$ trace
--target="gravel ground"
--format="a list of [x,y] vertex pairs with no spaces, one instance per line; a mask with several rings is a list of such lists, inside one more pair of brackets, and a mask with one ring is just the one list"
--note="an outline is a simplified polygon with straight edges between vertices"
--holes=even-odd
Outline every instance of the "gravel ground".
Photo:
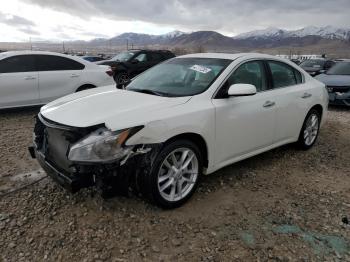
[[[163,211],[135,197],[127,198],[120,197],[104,201],[90,189],[71,196],[48,178],[17,192],[0,197],[0,261],[207,261],[350,261],[350,165],[350,108],[331,108],[327,121],[314,148],[306,152],[297,150],[292,146],[286,146],[225,168],[210,176],[204,177],[199,190],[187,204],[177,210]],[[33,117],[38,109],[0,112],[0,194],[42,176],[36,162],[29,158],[26,147],[31,143]]]

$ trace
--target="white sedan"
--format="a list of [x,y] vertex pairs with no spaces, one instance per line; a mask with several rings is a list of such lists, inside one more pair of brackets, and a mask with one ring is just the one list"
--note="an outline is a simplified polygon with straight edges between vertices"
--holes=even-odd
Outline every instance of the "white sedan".
[[113,87],[85,91],[61,98],[43,107],[38,116],[35,131],[34,147],[30,148],[31,156],[36,157],[47,173],[62,185],[74,192],[84,187],[97,185],[106,196],[119,192],[126,193],[130,187],[163,208],[174,208],[188,200],[198,186],[200,175],[208,175],[225,166],[283,145],[296,142],[303,150],[313,147],[319,133],[319,129],[327,114],[328,96],[324,85],[311,77],[304,71],[293,63],[273,56],[257,54],[194,54],[175,58],[154,67],[137,77],[123,90],[118,90]]
[[75,92],[91,88],[113,84],[112,72],[108,66],[99,66],[79,58],[51,52],[23,51],[14,51],[10,52],[0,53],[0,109],[5,108],[39,105],[45,104],[58,98]]

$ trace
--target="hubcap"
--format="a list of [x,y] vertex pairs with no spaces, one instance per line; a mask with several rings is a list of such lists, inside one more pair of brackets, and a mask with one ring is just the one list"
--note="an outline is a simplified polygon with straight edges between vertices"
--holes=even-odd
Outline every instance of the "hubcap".
[[178,201],[186,197],[190,193],[194,186],[198,178],[198,173],[199,169],[197,156],[195,154],[191,149],[185,148],[180,148],[173,151],[166,157],[161,166],[158,175],[158,189],[162,197],[166,200],[171,202]]
[[313,144],[317,136],[319,128],[319,120],[317,115],[315,114],[311,114],[307,120],[304,132],[304,141],[307,146],[309,146]]

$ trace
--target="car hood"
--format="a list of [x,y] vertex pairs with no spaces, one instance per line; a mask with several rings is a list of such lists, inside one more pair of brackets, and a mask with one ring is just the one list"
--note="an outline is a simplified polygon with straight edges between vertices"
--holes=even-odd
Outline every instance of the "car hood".
[[105,124],[107,128],[114,130],[145,124],[150,115],[154,115],[159,112],[185,103],[192,97],[180,97],[176,98],[163,97],[124,90],[116,89],[113,85],[107,87],[97,88],[84,91],[63,97],[48,104],[41,108],[41,115],[50,120],[60,124],[77,127],[87,127],[101,124]]
[[332,75],[322,74],[318,76],[317,75],[316,79],[322,82],[326,85],[331,86],[350,86],[350,75]]

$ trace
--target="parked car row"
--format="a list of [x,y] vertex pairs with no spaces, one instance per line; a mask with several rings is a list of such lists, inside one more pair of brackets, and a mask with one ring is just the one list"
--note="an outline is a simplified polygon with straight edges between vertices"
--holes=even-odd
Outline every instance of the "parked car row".
[[132,50],[119,54],[110,60],[105,60],[98,56],[71,56],[57,53],[33,51],[21,51],[5,52],[0,54],[0,108],[6,108],[39,105],[44,104],[63,96],[76,92],[92,88],[109,85],[122,84],[127,82],[132,78],[153,66],[175,56],[170,51],[162,50]]
[[6,108],[27,106],[42,105],[61,97],[72,93],[101,86],[112,85],[114,82],[112,77],[113,73],[109,67],[96,65],[80,58],[56,53],[31,51],[16,51],[14,52],[5,52],[0,54],[0,108]]

